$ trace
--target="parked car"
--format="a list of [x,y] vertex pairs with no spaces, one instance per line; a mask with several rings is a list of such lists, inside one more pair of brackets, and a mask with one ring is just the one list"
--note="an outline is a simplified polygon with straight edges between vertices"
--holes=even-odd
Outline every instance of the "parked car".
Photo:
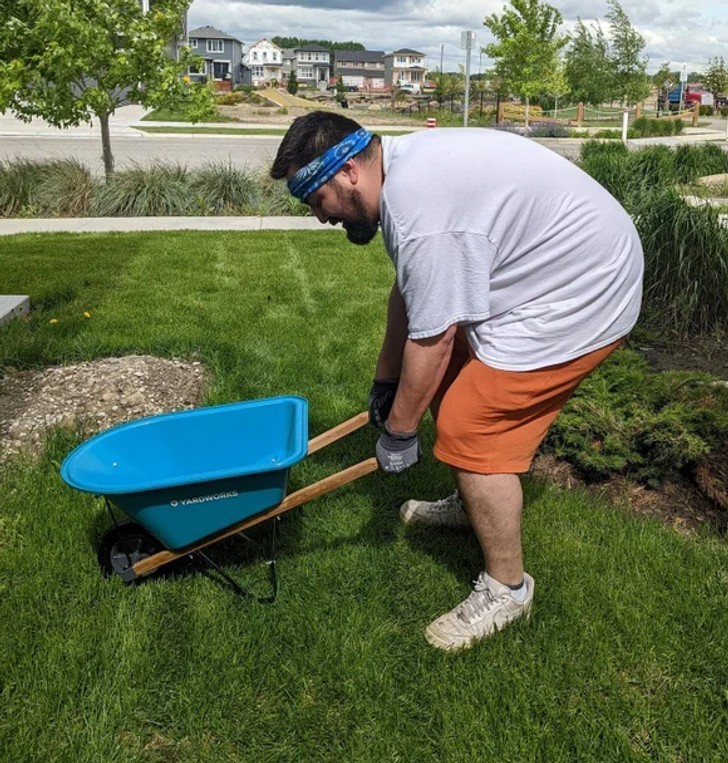
[[419,95],[421,91],[419,83],[407,82],[401,82],[398,86],[401,91],[412,94]]

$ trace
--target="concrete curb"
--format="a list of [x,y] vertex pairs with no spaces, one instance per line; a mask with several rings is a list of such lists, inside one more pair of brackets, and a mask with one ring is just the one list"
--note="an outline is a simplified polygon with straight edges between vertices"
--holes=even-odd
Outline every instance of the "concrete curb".
[[0,220],[0,237],[28,233],[93,233],[194,230],[201,231],[255,231],[274,230],[278,231],[297,230],[330,231],[342,229],[338,226],[322,225],[315,217],[242,217],[209,216],[205,217],[149,217],[127,218],[88,218],[6,219]]

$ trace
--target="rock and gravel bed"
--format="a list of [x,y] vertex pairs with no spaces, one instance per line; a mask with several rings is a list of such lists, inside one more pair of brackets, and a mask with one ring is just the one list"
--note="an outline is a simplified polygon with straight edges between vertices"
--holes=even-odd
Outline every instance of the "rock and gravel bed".
[[191,408],[199,405],[209,384],[208,375],[202,363],[146,356],[133,355],[29,371],[8,371],[0,380],[0,463],[12,455],[22,451],[37,453],[48,430],[54,427],[77,429],[87,436],[122,422],[159,413]]

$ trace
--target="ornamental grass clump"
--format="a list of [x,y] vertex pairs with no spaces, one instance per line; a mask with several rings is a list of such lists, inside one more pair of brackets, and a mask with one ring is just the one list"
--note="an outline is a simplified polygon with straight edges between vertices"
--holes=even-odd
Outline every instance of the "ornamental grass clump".
[[39,182],[33,194],[34,203],[40,216],[84,217],[88,214],[92,204],[97,185],[87,167],[74,158],[47,162],[43,167],[39,175]]
[[199,210],[206,214],[245,214],[256,208],[260,203],[262,193],[256,174],[247,168],[236,168],[230,162],[209,163],[203,168],[190,173],[189,186]]
[[35,195],[42,178],[44,163],[25,159],[19,159],[12,161],[0,162],[0,215],[7,217],[32,214],[35,201]]
[[676,151],[663,146],[650,147],[632,152],[618,146],[590,141],[582,151],[581,166],[617,198],[633,218],[640,234],[645,254],[645,288],[642,319],[667,332],[687,336],[728,329],[728,230],[721,222],[719,212],[709,207],[690,207],[675,188],[682,179],[720,172],[725,165],[726,155],[716,146],[685,146]]
[[116,172],[108,182],[99,188],[95,196],[92,208],[92,214],[99,217],[176,216],[191,214],[194,204],[191,194],[187,169],[178,165],[166,165],[157,163],[147,167],[136,166],[131,169]]
[[273,180],[265,173],[258,178],[262,195],[259,211],[259,214],[269,216],[311,216],[311,211],[308,206],[290,194],[284,182]]

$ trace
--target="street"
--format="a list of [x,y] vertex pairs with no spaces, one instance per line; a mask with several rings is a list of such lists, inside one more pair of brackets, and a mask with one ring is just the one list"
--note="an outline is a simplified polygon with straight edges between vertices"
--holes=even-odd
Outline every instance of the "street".
[[[266,169],[273,159],[281,138],[276,136],[159,135],[140,134],[139,136],[123,135],[112,136],[112,149],[117,169],[121,170],[136,164],[147,165],[155,161],[178,164],[193,168],[212,162],[229,162],[234,166],[255,169]],[[100,136],[87,136],[5,135],[0,137],[0,161],[19,159],[44,160],[66,158],[75,158],[88,167],[96,175],[103,176],[102,148]]]

